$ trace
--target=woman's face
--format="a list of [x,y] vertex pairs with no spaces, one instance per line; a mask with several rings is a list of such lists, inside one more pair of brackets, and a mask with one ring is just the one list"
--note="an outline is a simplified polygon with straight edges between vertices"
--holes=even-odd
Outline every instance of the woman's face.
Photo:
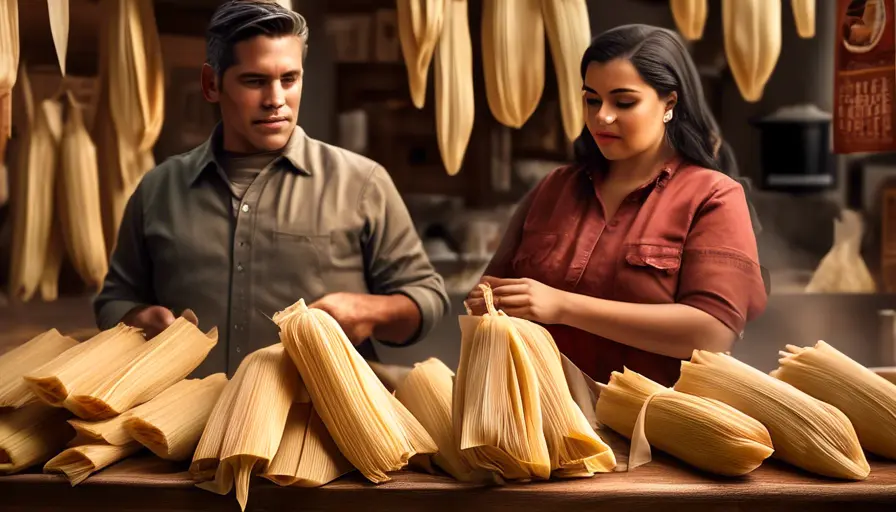
[[660,98],[655,90],[642,79],[633,64],[625,59],[615,59],[605,63],[591,62],[587,68],[584,83],[584,93],[586,124],[602,154],[609,160],[624,160],[661,146],[664,140],[665,128],[663,117],[667,109],[673,107],[677,96],[674,92],[667,98]]

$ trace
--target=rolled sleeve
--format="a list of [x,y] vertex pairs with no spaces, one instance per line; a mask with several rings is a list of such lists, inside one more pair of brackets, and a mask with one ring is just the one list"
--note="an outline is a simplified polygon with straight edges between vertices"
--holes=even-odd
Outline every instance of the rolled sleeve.
[[94,300],[94,311],[98,328],[104,330],[115,326],[133,308],[153,303],[151,280],[151,268],[143,234],[142,204],[139,186],[129,199],[123,214],[115,247],[110,260],[109,270],[104,281],[103,288]]
[[425,337],[450,309],[449,302],[443,279],[434,269],[425,252],[410,215],[397,189],[385,169],[377,164],[372,171],[367,184],[362,192],[360,203],[367,225],[365,229],[364,249],[369,287],[372,293],[381,295],[400,294],[407,296],[417,305],[421,315],[421,323],[416,334],[402,346],[413,343]]
[[742,185],[732,180],[725,181],[701,207],[697,213],[683,250],[680,277],[676,301],[704,311],[719,320],[737,334],[741,334],[748,322],[761,314],[767,305],[767,295],[758,259],[758,252],[749,209]]

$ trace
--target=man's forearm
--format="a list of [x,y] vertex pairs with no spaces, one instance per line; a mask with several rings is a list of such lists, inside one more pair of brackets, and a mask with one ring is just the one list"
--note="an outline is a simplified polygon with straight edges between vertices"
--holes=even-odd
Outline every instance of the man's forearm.
[[407,342],[415,336],[420,329],[422,318],[420,310],[415,302],[403,294],[393,294],[391,295],[371,295],[369,315],[374,325],[374,335],[376,339],[396,344],[402,344]]
[[682,304],[639,304],[605,300],[568,292],[564,297],[561,323],[643,350],[663,355],[685,359],[690,357],[694,348],[720,352],[729,350],[736,336],[727,326],[704,311]]

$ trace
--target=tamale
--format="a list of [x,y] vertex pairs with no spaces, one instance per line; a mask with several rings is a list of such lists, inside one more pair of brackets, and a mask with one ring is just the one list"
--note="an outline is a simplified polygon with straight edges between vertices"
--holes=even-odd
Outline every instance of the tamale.
[[46,461],[61,450],[74,433],[65,420],[70,416],[69,412],[62,409],[53,408],[40,403],[33,403],[17,409],[0,412],[0,474],[15,473]]
[[[244,368],[244,375],[236,375],[232,381],[237,387],[231,396],[226,389],[219,400],[226,400],[230,408],[214,409],[213,414],[226,412],[228,416],[217,454],[214,450],[218,436],[217,431],[221,425],[221,418],[210,418],[202,438],[208,434],[209,440],[203,447],[202,439],[194,455],[193,466],[197,466],[200,462],[217,458],[220,462],[217,466],[214,482],[199,483],[200,488],[226,495],[235,485],[237,500],[244,511],[247,503],[250,479],[253,474],[263,472],[277,452],[283,435],[291,405],[302,395],[302,383],[282,345],[276,344],[251,353],[242,361],[237,373]],[[199,467],[191,467],[191,471],[200,471]]]
[[870,370],[823,341],[819,340],[814,347],[801,348],[788,344],[779,361],[780,365],[771,375],[824,402],[836,407],[848,417],[855,429],[862,447],[868,451],[886,458],[896,459],[896,385]]
[[63,473],[70,482],[73,487],[87,479],[90,475],[107,467],[139,451],[143,446],[136,442],[131,442],[122,446],[102,444],[88,444],[67,448],[44,465],[44,473]]
[[140,329],[120,324],[115,327],[102,331],[89,339],[67,350],[42,366],[27,372],[24,376],[24,380],[37,397],[49,405],[61,407],[70,394],[81,389],[91,389],[127,362],[132,352],[145,343]]
[[86,444],[106,444],[116,446],[123,446],[135,441],[124,428],[124,422],[127,418],[127,412],[106,420],[93,422],[75,419],[68,420],[68,423],[75,429],[76,437],[70,444],[70,446],[76,446]]
[[23,379],[23,375],[45,364],[66,351],[78,345],[77,341],[61,334],[54,328],[36,336],[23,344],[5,353],[0,356],[0,408],[7,407],[18,408],[38,399]]
[[791,385],[765,374],[726,354],[695,350],[690,361],[682,361],[681,376],[675,385],[674,390],[723,402],[758,420],[768,429],[775,450],[774,457],[814,473],[839,479],[862,480],[868,476],[870,469],[852,424],[841,411],[804,393]]
[[345,456],[366,478],[375,483],[388,482],[387,472],[399,470],[406,465],[411,457],[419,453],[435,453],[437,449],[435,443],[416,418],[388,391],[354,347],[335,319],[323,310],[307,307],[301,298],[298,302],[275,314],[273,320],[281,328],[280,339],[300,374],[317,411],[340,450]]
[[650,444],[699,469],[724,476],[742,476],[759,467],[774,451],[769,433],[760,422],[721,402],[675,391],[626,368],[623,373],[613,372],[608,385],[602,390],[596,407],[599,421],[623,436],[632,440],[629,470],[650,461]]
[[205,378],[184,380],[170,387],[148,402],[136,407],[125,413],[124,430],[135,440],[145,446],[162,459],[178,461],[191,458],[202,434],[212,410],[228,381],[225,373],[216,373]]
[[452,410],[455,435],[459,439],[461,453],[471,466],[494,472],[504,479],[525,480],[535,478],[546,479],[550,477],[551,461],[544,433],[538,377],[523,340],[513,320],[494,308],[491,287],[481,284],[488,312],[480,317],[467,315],[459,317],[462,336],[460,359],[456,376]]
[[160,334],[129,352],[129,360],[106,378],[92,386],[79,389],[65,400],[63,405],[81,418],[95,421],[112,417],[151,399],[175,383],[183,379],[199,366],[218,341],[217,327],[204,334],[192,323],[183,317],[179,317]]

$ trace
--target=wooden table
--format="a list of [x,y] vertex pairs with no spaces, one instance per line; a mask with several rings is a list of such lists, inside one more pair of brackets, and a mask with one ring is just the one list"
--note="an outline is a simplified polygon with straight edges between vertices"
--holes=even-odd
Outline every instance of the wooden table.
[[[593,478],[491,487],[463,484],[446,477],[404,471],[393,474],[392,482],[374,486],[354,472],[320,489],[284,488],[256,478],[250,491],[247,510],[258,511],[421,511],[473,511],[490,510],[533,512],[567,512],[572,510],[611,511],[711,511],[752,510],[795,512],[805,510],[841,511],[896,510],[896,463],[872,461],[872,472],[867,480],[860,482],[841,482],[811,476],[774,461],[768,461],[749,476],[741,479],[724,479],[701,474],[657,453],[654,461],[633,471],[597,475]],[[44,511],[239,511],[235,495],[220,496],[195,488],[183,464],[178,466],[147,456],[140,456],[120,463],[94,475],[73,489],[64,478],[55,475],[23,474],[0,478],[0,509],[5,512]]]

